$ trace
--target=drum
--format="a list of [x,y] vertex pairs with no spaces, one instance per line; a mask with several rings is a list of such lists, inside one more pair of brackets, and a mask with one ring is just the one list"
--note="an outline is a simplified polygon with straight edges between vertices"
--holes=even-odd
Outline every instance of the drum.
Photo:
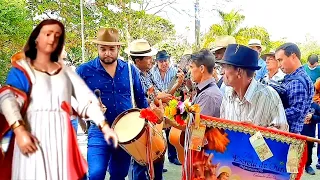
[[153,125],[145,119],[140,118],[140,109],[130,109],[120,114],[115,120],[112,125],[112,127],[118,136],[119,142],[119,146],[121,147],[129,154],[135,159],[135,161],[141,165],[146,166],[148,161],[147,156],[147,143],[148,137],[147,132],[148,126],[151,132],[150,134],[151,144],[151,158],[153,162],[160,160],[164,156],[167,146],[166,142],[162,135],[162,124]]

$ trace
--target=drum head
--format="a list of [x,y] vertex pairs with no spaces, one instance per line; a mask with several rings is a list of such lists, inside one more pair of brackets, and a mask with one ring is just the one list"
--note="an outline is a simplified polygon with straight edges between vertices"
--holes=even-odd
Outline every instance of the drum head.
[[119,141],[119,143],[125,143],[134,139],[143,129],[145,125],[145,119],[141,118],[140,117],[140,110],[136,109],[131,109],[119,115],[116,120],[114,126],[114,130],[117,134]]

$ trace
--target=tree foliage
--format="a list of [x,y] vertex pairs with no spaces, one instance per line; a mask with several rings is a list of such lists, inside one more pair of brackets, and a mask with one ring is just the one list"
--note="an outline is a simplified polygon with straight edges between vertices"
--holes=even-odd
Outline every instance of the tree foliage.
[[[99,27],[113,27],[119,29],[121,36],[121,40],[127,44],[135,39],[142,38],[148,40],[151,44],[155,44],[164,40],[175,34],[174,25],[169,21],[153,14],[148,14],[143,10],[134,10],[130,7],[132,3],[143,3],[143,1],[129,0],[113,1],[115,0],[97,0],[92,3],[86,3],[83,9],[84,17],[86,46],[86,61],[97,55],[95,44],[90,43],[90,40],[96,37],[96,33]],[[29,8],[32,10],[34,18],[36,15],[43,14],[49,17],[59,16],[66,27],[67,36],[66,43],[66,49],[69,53],[76,64],[82,63],[81,58],[81,26],[80,5],[78,0],[67,0],[53,1],[45,0],[38,4],[37,1],[29,2]]]
[[0,3],[0,62],[0,66],[1,70],[0,75],[0,84],[4,84],[8,71],[11,66],[10,60],[12,55],[23,48],[23,46],[27,40],[29,34],[32,29],[32,19],[29,11],[25,8],[26,4],[24,1],[10,0],[1,0]]
[[241,23],[245,20],[245,16],[239,13],[239,11],[232,10],[232,11],[228,13],[218,10],[218,14],[221,20],[222,21],[218,24],[213,24],[210,28],[209,32],[204,35],[203,43],[203,47],[207,48],[211,46],[217,36],[228,35],[232,36],[236,38],[237,43],[245,45],[247,45],[249,40],[254,38],[257,39],[261,40],[262,44],[266,46],[268,48],[265,50],[269,50],[271,44],[269,34],[265,28],[257,26],[251,27],[247,27],[241,28]]
[[320,45],[316,40],[315,42],[314,38],[309,35],[307,35],[305,41],[303,43],[299,43],[298,45],[302,53],[301,55],[301,59],[302,63],[307,63],[308,56],[312,55],[310,54],[320,55]]

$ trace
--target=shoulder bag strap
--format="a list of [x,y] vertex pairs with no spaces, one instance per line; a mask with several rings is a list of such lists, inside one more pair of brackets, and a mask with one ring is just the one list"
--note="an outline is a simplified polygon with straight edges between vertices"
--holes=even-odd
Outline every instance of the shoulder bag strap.
[[132,107],[134,108],[136,107],[134,98],[133,83],[132,75],[131,64],[130,60],[128,60],[128,65],[129,79],[130,91],[131,99]]

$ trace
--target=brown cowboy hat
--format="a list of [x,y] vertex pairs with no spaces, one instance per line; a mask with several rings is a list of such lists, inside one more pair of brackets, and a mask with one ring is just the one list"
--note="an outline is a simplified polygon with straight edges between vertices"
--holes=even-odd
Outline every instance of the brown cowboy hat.
[[90,40],[94,43],[102,45],[122,45],[125,43],[119,42],[119,33],[117,29],[113,28],[100,28],[98,31],[97,35],[97,39]]

